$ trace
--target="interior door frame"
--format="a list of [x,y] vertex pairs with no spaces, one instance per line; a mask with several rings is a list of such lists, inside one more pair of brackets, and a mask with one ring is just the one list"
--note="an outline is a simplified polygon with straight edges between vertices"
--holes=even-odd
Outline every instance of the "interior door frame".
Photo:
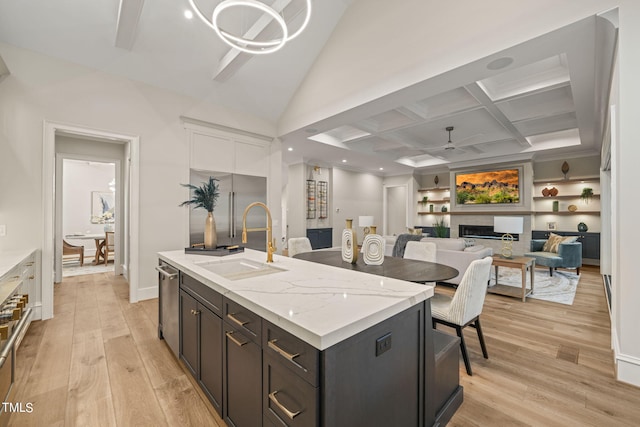
[[54,266],[55,224],[55,204],[56,160],[55,146],[56,142],[56,133],[62,133],[82,137],[107,139],[125,144],[124,182],[122,184],[126,222],[128,226],[124,227],[123,236],[125,252],[129,255],[124,257],[126,274],[129,284],[129,302],[138,302],[139,274],[138,268],[139,262],[139,170],[140,144],[139,137],[75,125],[54,122],[45,120],[43,126],[43,235],[41,265],[41,307],[36,312],[36,317],[45,320],[53,317]]

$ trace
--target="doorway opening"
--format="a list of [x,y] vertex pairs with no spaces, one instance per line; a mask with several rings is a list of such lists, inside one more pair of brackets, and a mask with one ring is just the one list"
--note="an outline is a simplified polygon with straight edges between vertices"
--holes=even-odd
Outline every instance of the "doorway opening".
[[409,225],[408,209],[407,205],[408,201],[408,186],[406,185],[388,186],[384,186],[383,200],[384,210],[384,235],[398,235],[406,232]]
[[[119,219],[119,177],[115,172],[121,168],[113,161],[99,161],[72,158],[63,155],[60,173],[62,181],[61,192],[61,223],[62,251],[56,253],[56,272],[56,283],[59,283],[60,273],[62,278],[74,276],[109,272],[113,274],[122,274],[121,257],[116,257],[115,238],[116,223]],[[62,258],[59,264],[57,257]]]
[[[118,199],[115,204],[114,237],[114,274],[122,274],[129,283],[129,301],[138,302],[138,238],[139,208],[138,204],[139,148],[139,137],[105,131],[49,122],[45,122],[43,161],[43,203],[44,225],[41,265],[42,270],[41,306],[37,307],[36,318],[47,319],[53,317],[53,293],[54,281],[62,281],[62,260],[64,233],[62,208],[65,195],[62,190],[63,172],[63,160],[68,159],[115,164],[115,193]],[[85,194],[85,203],[91,210],[92,194]],[[103,224],[102,232],[106,235]],[[84,232],[86,229],[74,232]]]

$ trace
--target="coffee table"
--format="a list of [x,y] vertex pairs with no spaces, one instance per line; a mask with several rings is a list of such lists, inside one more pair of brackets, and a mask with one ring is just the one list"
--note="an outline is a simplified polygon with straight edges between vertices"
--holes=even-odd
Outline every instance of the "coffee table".
[[[522,297],[522,302],[526,302],[526,297],[531,294],[533,294],[534,288],[534,280],[535,258],[529,257],[518,256],[510,258],[504,258],[501,256],[494,256],[492,264],[495,268],[495,284],[488,287],[488,292],[490,293],[514,297]],[[517,268],[522,270],[522,289],[520,295],[520,289],[512,286],[502,285],[498,283],[498,267]],[[531,289],[526,289],[526,273],[529,269],[530,275]]]

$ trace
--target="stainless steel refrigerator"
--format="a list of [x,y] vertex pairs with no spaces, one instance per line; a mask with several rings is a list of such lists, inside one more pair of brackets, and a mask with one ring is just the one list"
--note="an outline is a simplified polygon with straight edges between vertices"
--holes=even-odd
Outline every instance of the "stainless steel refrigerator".
[[[262,231],[247,233],[247,244],[242,244],[242,219],[245,208],[250,204],[257,201],[266,204],[267,188],[266,178],[221,172],[197,170],[191,169],[190,174],[190,183],[197,186],[201,186],[203,182],[207,182],[210,176],[218,179],[220,193],[213,214],[215,219],[218,239],[216,245],[241,245],[247,248],[266,251],[266,232]],[[190,245],[204,242],[204,226],[207,213],[204,209],[191,209],[189,218],[190,236]],[[259,228],[266,227],[267,223],[265,210],[259,207],[252,207],[247,216],[247,228]]]

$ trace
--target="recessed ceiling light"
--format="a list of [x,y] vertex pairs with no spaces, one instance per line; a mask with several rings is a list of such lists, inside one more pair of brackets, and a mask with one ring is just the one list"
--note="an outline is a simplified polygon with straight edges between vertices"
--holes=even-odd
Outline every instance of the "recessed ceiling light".
[[346,163],[347,161],[348,160],[344,159],[343,158],[342,163]]
[[495,60],[494,60],[487,65],[487,69],[492,70],[497,70],[502,69],[507,67],[513,63],[514,59],[510,57],[503,57]]
[[184,14],[185,18],[190,19],[194,18],[192,17],[194,16],[192,11],[187,9],[187,10],[184,11]]
[[380,172],[381,171],[385,169],[382,167],[379,168]]
[[288,151],[291,151],[289,152],[293,151],[293,147],[288,147]]

